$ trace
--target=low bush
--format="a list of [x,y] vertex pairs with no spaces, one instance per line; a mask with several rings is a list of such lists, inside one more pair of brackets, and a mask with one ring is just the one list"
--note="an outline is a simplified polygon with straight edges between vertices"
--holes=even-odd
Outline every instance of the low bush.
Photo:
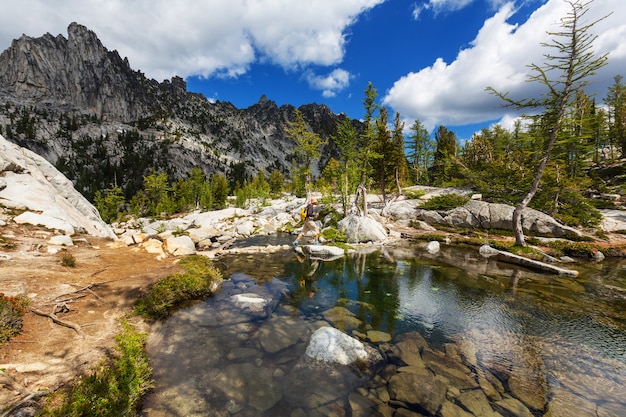
[[345,232],[337,229],[334,227],[328,227],[323,229],[321,233],[321,237],[328,241],[338,243],[346,243],[347,239]]
[[29,303],[28,298],[22,296],[12,297],[6,296],[2,293],[0,293],[0,345],[8,341],[19,334],[22,328],[22,321],[25,311],[25,310]]
[[422,197],[426,194],[426,191],[421,189],[405,189],[404,191],[403,189],[403,194],[409,199],[418,199]]
[[76,261],[75,257],[71,254],[67,252],[63,252],[61,256],[61,264],[64,266],[68,267],[72,267],[72,268],[76,266]]
[[100,363],[93,373],[80,379],[70,388],[57,392],[49,399],[48,403],[61,403],[59,407],[49,406],[41,412],[39,416],[66,417],[93,416],[138,416],[141,397],[152,387],[152,371],[145,348],[146,334],[139,332],[129,323],[123,322],[123,332],[116,337],[117,345],[115,353]]
[[430,210],[448,210],[465,205],[471,198],[457,194],[451,193],[449,194],[443,194],[435,196],[420,205],[419,208]]
[[588,243],[578,242],[574,242],[562,240],[554,241],[546,242],[545,245],[546,247],[550,248],[555,256],[560,256],[565,255],[574,257],[589,258],[593,258],[594,254],[598,249],[593,245]]
[[146,295],[139,299],[136,305],[136,313],[152,320],[160,319],[168,316],[173,309],[188,300],[199,299],[208,295],[216,282],[221,282],[222,278],[220,271],[216,268],[208,258],[198,255],[191,255],[180,260],[179,264],[186,272],[171,275],[155,283],[150,289]]

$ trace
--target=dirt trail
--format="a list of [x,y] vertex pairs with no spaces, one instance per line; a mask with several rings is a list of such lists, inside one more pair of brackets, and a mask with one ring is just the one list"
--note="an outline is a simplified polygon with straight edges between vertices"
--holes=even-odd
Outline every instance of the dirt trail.
[[[111,241],[86,236],[74,237],[75,245],[55,254],[48,253],[49,232],[30,226],[19,226],[12,224],[2,228],[3,243],[0,248],[0,291],[8,295],[25,294],[30,298],[30,304],[24,318],[22,334],[0,348],[0,375],[0,415],[9,406],[36,392],[54,390],[95,366],[115,345],[114,337],[119,331],[119,319],[132,311],[134,301],[151,283],[177,271],[174,258],[161,260],[139,248],[113,247]],[[35,314],[33,309],[48,314],[54,312],[57,318],[76,327],[67,327],[53,322],[51,318]],[[70,267],[61,265],[62,253],[69,253],[76,259],[76,267]],[[137,324],[144,326],[136,317]]]

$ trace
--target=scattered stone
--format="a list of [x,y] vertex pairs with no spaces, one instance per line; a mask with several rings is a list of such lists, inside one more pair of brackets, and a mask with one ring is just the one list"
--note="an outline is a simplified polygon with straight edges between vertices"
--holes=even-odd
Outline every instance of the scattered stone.
[[391,335],[388,333],[380,331],[370,330],[368,330],[366,336],[368,341],[375,344],[382,343],[386,343],[391,341]]
[[65,246],[73,246],[74,244],[71,237],[66,235],[54,235],[56,236],[52,236],[48,242],[48,244],[52,245]]
[[422,408],[432,415],[436,414],[438,410],[446,399],[447,385],[444,379],[428,374],[424,375],[411,373],[398,373],[390,378],[388,385],[391,399],[397,401]]
[[426,249],[426,251],[431,254],[435,254],[439,253],[440,249],[440,243],[437,241],[431,241],[427,244]]
[[195,244],[193,242],[188,236],[180,236],[178,237],[173,237],[168,239],[163,242],[163,247],[166,253],[175,256],[182,256],[195,254],[196,252]]
[[356,315],[346,308],[339,306],[335,306],[324,312],[323,315],[324,319],[330,323],[337,328],[344,331],[349,331],[353,330],[357,328],[361,325],[362,321],[356,317]]

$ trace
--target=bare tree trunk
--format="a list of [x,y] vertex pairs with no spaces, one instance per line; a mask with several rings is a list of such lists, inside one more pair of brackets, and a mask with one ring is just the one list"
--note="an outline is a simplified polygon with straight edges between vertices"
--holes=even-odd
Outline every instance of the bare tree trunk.
[[398,197],[402,194],[402,190],[399,179],[399,171],[396,167],[395,171],[395,175],[394,175],[396,187],[397,187],[397,197],[400,198]]
[[541,180],[560,128],[563,114],[565,109],[565,103],[561,103],[558,115],[556,120],[555,125],[550,134],[546,152],[539,165],[535,178],[529,191],[520,204],[517,205],[514,211],[512,220],[513,224],[513,229],[517,246],[525,246],[525,239],[522,224],[522,212],[528,205],[538,190],[539,186]]
[[[351,211],[358,216],[367,216],[367,190],[363,184],[359,184],[357,188]],[[359,204],[359,200],[362,200],[362,209]]]

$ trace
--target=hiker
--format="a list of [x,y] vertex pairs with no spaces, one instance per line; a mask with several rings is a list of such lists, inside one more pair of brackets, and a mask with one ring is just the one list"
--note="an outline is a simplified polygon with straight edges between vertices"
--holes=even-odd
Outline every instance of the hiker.
[[314,219],[318,217],[319,213],[315,209],[317,202],[317,198],[311,198],[310,202],[307,207],[306,212],[306,216],[304,220],[304,224],[302,230],[298,235],[295,241],[293,242],[294,246],[299,246],[299,240],[306,234],[311,231],[315,233],[314,242],[319,245],[319,236],[320,232]]

